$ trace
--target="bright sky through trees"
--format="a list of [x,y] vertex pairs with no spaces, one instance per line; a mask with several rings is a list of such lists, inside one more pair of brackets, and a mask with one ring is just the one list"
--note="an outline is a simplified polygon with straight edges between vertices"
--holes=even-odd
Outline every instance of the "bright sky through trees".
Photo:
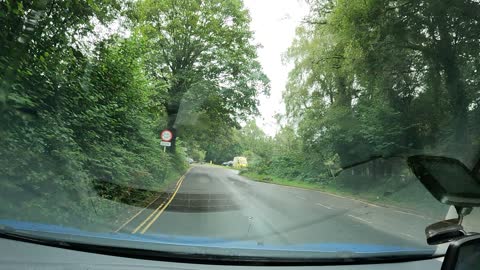
[[251,27],[255,34],[256,42],[263,46],[258,50],[259,60],[266,74],[271,79],[271,93],[270,97],[261,97],[259,110],[261,114],[257,119],[257,123],[267,134],[272,136],[277,132],[279,128],[273,116],[277,113],[285,113],[284,105],[282,100],[282,96],[291,66],[283,65],[281,59],[282,55],[288,48],[291,44],[295,36],[295,30],[308,11],[308,6],[303,0],[284,0],[280,1],[272,0],[266,0],[262,1],[254,0],[245,0],[245,5],[249,10],[252,18]]

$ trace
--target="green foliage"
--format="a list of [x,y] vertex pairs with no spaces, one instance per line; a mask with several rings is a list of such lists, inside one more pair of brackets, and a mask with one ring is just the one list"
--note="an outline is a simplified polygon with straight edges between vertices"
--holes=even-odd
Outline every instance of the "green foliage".
[[[164,81],[168,88],[168,94],[164,104],[168,118],[168,127],[174,131],[175,136],[193,138],[197,141],[205,141],[210,138],[219,136],[219,130],[237,127],[240,121],[257,112],[257,98],[260,93],[268,93],[268,79],[263,73],[260,65],[257,61],[256,48],[252,43],[253,35],[249,28],[250,18],[241,0],[209,0],[200,2],[188,0],[164,0],[160,1],[144,0],[136,3],[136,9],[131,16],[136,25],[136,31],[145,39],[150,48],[145,57],[148,70],[152,77]],[[213,156],[207,153],[207,159],[218,161],[226,156]],[[171,142],[175,145],[175,139]]]
[[[478,26],[480,6],[475,0],[447,1],[422,0],[418,2],[365,0],[311,1],[311,12],[297,31],[296,38],[284,56],[284,61],[293,65],[283,96],[286,107],[285,119],[279,132],[273,137],[267,136],[250,117],[257,114],[258,96],[269,92],[269,82],[258,62],[248,13],[241,0],[167,0],[115,1],[66,0],[20,1],[7,0],[0,2],[0,160],[0,217],[79,225],[115,216],[118,210],[114,203],[139,205],[187,169],[186,157],[220,163],[245,155],[249,164],[248,173],[268,176],[268,180],[289,179],[309,185],[320,185],[345,189],[365,190],[373,185],[402,189],[401,167],[394,161],[376,161],[356,167],[340,178],[332,177],[342,167],[375,156],[391,156],[429,152],[456,157],[470,164],[478,155],[480,128],[479,59],[480,51]],[[113,19],[125,21],[126,35],[99,34],[96,26],[108,27]],[[172,150],[166,153],[160,145],[159,132],[168,127],[175,133]]]
[[480,9],[479,5],[469,1],[458,1],[452,6],[427,0],[416,3],[397,1],[313,1],[311,11],[306,23],[297,29],[297,37],[285,56],[285,61],[294,63],[284,97],[287,109],[287,115],[292,123],[298,123],[299,133],[307,148],[327,158],[338,153],[340,165],[344,165],[373,156],[416,153],[430,149],[468,161],[475,152],[463,152],[471,148],[472,141],[467,126],[477,124],[469,121],[468,105],[476,90],[466,86],[464,82],[477,81],[476,76],[465,77],[476,69],[471,63],[480,51],[480,45],[472,43],[480,33],[467,31],[478,16],[469,11]]
[[380,156],[386,157],[428,153],[455,157],[471,165],[478,160],[478,111],[478,57],[480,53],[478,23],[480,6],[476,1],[450,1],[440,4],[436,1],[424,0],[415,2],[409,1],[320,0],[311,2],[310,12],[296,32],[296,38],[284,56],[284,62],[293,64],[283,96],[286,107],[286,121],[282,130],[266,145],[275,151],[261,159],[263,151],[252,146],[250,155],[255,161],[249,172],[292,180],[321,182],[355,192],[377,186],[395,189],[399,184],[402,164],[389,160],[377,160],[358,166],[335,179],[331,177],[342,167]]
[[[173,173],[179,174],[185,170],[184,156],[180,149],[173,157],[163,153],[155,129],[156,116],[149,113],[153,109],[150,101],[156,93],[151,89],[142,68],[134,58],[136,49],[130,40],[112,39],[97,46],[94,58],[66,53],[59,60],[52,54],[47,58],[30,61],[24,68],[33,72],[22,72],[15,78],[22,87],[9,89],[8,100],[12,100],[2,117],[4,125],[2,132],[2,180],[5,211],[1,215],[14,215],[19,218],[31,219],[40,218],[74,225],[79,219],[93,220],[95,214],[83,211],[95,194],[111,200],[129,203],[130,188],[153,190]],[[96,204],[101,212],[102,204]],[[36,81],[35,88],[30,84]]]
[[[80,226],[90,224],[106,223],[122,211],[117,203],[139,206],[186,171],[188,156],[200,162],[206,159],[220,162],[231,159],[242,151],[237,140],[232,140],[241,121],[249,115],[257,112],[257,96],[268,91],[268,81],[258,62],[248,13],[240,0],[198,2],[190,0],[174,1],[168,0],[123,2],[114,0],[94,1],[14,1],[8,0],[0,3],[0,38],[4,41],[0,46],[0,161],[3,165],[0,169],[0,217]],[[171,152],[163,152],[158,134],[164,128],[171,128],[175,135]],[[125,33],[113,33],[112,26],[124,27]],[[110,29],[101,34],[97,27]]]

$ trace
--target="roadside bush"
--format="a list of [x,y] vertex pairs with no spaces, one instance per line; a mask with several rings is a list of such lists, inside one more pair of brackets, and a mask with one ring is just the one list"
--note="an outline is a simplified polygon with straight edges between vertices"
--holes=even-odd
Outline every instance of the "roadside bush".
[[86,226],[90,223],[100,222],[102,218],[114,216],[121,210],[107,201],[119,202],[129,204],[138,204],[158,190],[165,180],[182,174],[187,168],[184,149],[179,145],[175,154],[164,153],[156,132],[158,124],[164,121],[161,117],[150,113],[152,106],[161,108],[159,103],[152,102],[160,89],[154,89],[149,85],[138,61],[134,60],[136,47],[127,40],[113,40],[108,43],[100,44],[95,53],[95,57],[88,57],[78,52],[74,53],[69,49],[41,60],[32,58],[21,65],[16,76],[12,77],[6,106],[2,107],[0,141],[0,218],[34,221],[75,226]]

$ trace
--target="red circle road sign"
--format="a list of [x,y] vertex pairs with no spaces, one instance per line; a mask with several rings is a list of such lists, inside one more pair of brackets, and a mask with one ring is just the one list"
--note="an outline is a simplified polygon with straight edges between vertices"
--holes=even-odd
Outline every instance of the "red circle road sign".
[[163,130],[160,135],[162,141],[169,142],[173,139],[173,133],[169,130]]

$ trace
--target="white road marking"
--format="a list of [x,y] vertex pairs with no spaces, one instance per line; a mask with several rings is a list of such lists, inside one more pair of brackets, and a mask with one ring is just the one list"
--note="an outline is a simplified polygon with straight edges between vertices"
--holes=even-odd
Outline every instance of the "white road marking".
[[361,203],[362,203],[375,208],[382,208],[382,207],[377,205],[365,202],[361,201]]
[[398,210],[392,210],[395,212],[407,215],[415,216],[423,219],[427,219],[426,217],[416,214],[402,211]]
[[316,205],[318,205],[331,210],[332,208],[328,206],[324,205],[320,203],[316,203]]
[[417,239],[415,237],[409,234],[405,233],[400,233],[400,234],[413,239]]
[[306,200],[306,198],[298,195],[294,195],[298,198],[304,200]]
[[349,214],[348,216],[352,218],[356,219],[369,224],[371,224],[373,223],[369,221],[359,217],[355,216]]
[[[431,218],[417,214],[406,212],[399,210],[394,210],[394,207],[390,206],[378,205],[364,201],[364,200],[356,198],[334,194],[325,191],[315,190],[300,187],[288,186],[273,183],[269,183],[257,182],[255,181],[252,183],[257,184],[261,184],[270,185],[272,184],[280,188],[285,189],[287,193],[295,194],[295,193],[287,189],[295,189],[304,191],[320,193],[325,195],[339,198],[351,201],[370,206],[375,208],[392,209],[396,212],[404,214],[406,214],[418,217],[427,220],[432,220]],[[302,199],[306,199],[304,198],[302,197]]]

